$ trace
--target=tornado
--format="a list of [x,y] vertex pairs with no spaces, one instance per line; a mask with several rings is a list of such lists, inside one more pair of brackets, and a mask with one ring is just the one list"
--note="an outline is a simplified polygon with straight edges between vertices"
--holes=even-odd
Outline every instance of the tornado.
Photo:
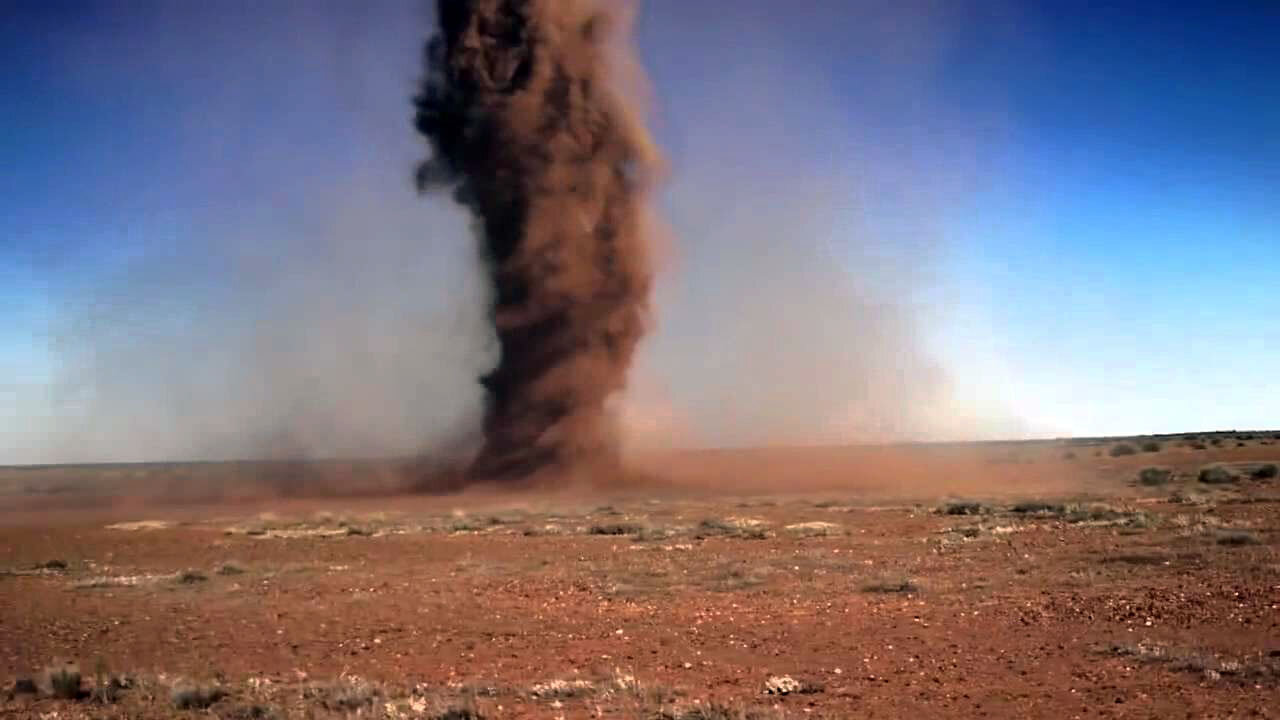
[[470,212],[483,270],[490,286],[489,317],[497,342],[497,364],[479,379],[485,393],[483,441],[466,474],[472,479],[507,481],[559,474],[611,472],[620,466],[619,439],[609,400],[625,387],[629,365],[646,330],[653,272],[645,225],[647,205],[660,160],[636,103],[624,89],[619,66],[639,67],[628,54],[631,8],[619,0],[437,0],[437,30],[424,45],[424,78],[413,101],[415,126],[432,151],[416,170],[419,191],[445,191]]

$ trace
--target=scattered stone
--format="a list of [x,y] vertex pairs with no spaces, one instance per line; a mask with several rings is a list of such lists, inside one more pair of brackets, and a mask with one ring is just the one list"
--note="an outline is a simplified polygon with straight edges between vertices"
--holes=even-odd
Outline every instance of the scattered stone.
[[772,676],[767,679],[764,686],[764,694],[774,695],[807,694],[819,693],[823,691],[822,686],[800,681],[787,675]]
[[785,530],[791,534],[802,537],[822,537],[842,534],[844,528],[840,525],[835,523],[820,521],[811,521],[784,526]]
[[542,683],[538,683],[532,686],[531,693],[537,699],[563,699],[586,696],[592,694],[596,689],[594,683],[586,680],[571,680],[556,679]]
[[159,530],[170,528],[174,525],[171,521],[155,520],[141,520],[143,521],[124,522],[107,525],[106,529],[126,531],[136,531]]
[[791,677],[786,675],[780,676],[771,676],[766,680],[763,693],[773,695],[786,695],[794,693],[800,693],[804,686],[798,681]]

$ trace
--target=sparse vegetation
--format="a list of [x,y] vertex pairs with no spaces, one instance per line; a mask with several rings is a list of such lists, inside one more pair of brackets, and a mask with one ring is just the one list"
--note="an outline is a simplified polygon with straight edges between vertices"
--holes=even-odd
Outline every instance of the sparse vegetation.
[[703,586],[710,590],[728,592],[743,590],[759,586],[765,583],[772,570],[767,567],[762,566],[751,568],[733,567],[726,572],[714,574]]
[[1227,467],[1222,465],[1211,465],[1201,469],[1198,475],[1198,482],[1205,484],[1229,484],[1238,482],[1239,476]]
[[737,533],[739,528],[722,520],[709,518],[701,520],[695,529],[695,537],[700,539],[710,537],[732,535]]
[[1116,526],[1131,528],[1148,528],[1154,524],[1154,519],[1146,512],[1119,508],[1103,503],[1080,503],[1062,504],[1037,501],[1028,501],[1009,506],[1008,513],[1017,515],[1058,520],[1072,524]]
[[487,530],[501,523],[500,519],[493,517],[460,517],[451,522],[448,527],[448,531],[452,533],[457,533],[478,532]]
[[190,585],[206,582],[209,577],[199,570],[189,569],[178,573],[175,579],[179,584]]
[[430,716],[429,720],[485,720],[485,717],[476,709],[469,707],[451,707],[437,714]]
[[79,668],[75,663],[68,662],[54,665],[45,669],[42,675],[45,692],[53,697],[61,699],[72,700],[79,699],[82,695],[82,678]]
[[338,682],[333,684],[313,684],[304,689],[302,698],[316,703],[328,710],[349,713],[356,713],[374,705],[375,701],[383,695],[379,687],[355,677],[345,676]]
[[1144,441],[1140,447],[1143,452],[1150,453],[1154,453],[1159,452],[1162,448],[1161,444],[1156,441]]
[[1065,509],[1065,505],[1038,501],[1026,501],[1017,503],[1010,507],[1010,511],[1017,514],[1044,514],[1061,515]]
[[250,703],[231,707],[218,713],[219,717],[225,720],[275,720],[284,716],[264,704]]
[[646,526],[640,529],[635,535],[635,541],[639,542],[658,541],[669,539],[676,534],[672,529],[665,527]]
[[178,684],[171,690],[170,697],[175,708],[182,710],[202,710],[210,707],[227,696],[227,692],[221,687],[212,685],[186,684]]
[[[332,502],[333,515],[314,514],[327,501],[279,502],[282,518],[230,503],[204,519],[188,512],[166,532],[102,530],[111,517],[86,534],[59,524],[16,530],[0,597],[22,610],[1,620],[14,637],[41,638],[10,664],[16,673],[33,653],[77,652],[85,678],[71,701],[58,699],[43,673],[0,688],[0,716],[215,717],[231,720],[283,720],[291,717],[455,720],[531,716],[668,718],[841,717],[884,713],[917,670],[928,673],[934,711],[965,713],[968,706],[939,700],[968,691],[969,675],[945,671],[919,649],[951,644],[956,621],[987,640],[973,665],[984,677],[1005,670],[999,650],[1056,647],[1065,663],[1107,674],[1107,700],[1189,687],[1207,696],[1203,708],[1226,708],[1259,685],[1264,695],[1280,686],[1280,652],[1261,635],[1274,612],[1270,573],[1278,540],[1276,463],[1268,450],[1191,452],[1185,448],[1214,436],[1161,436],[1019,443],[1021,458],[1037,457],[1040,466],[984,466],[1003,446],[922,448],[920,468],[889,463],[863,485],[826,485],[844,469],[821,467],[815,493],[760,482],[778,501],[696,493],[629,495],[598,515],[590,494],[513,494],[510,510],[487,494],[407,502],[371,520],[377,498]],[[1146,632],[1194,647],[1122,648],[1109,657],[1081,658],[1085,645],[1060,640],[1087,625],[1094,637],[1135,642]],[[846,654],[830,652],[843,612],[863,615],[856,624],[892,630]],[[1018,664],[1027,682],[1050,688],[1043,699],[1070,704],[1069,689],[1033,663]],[[774,683],[776,694],[763,695],[766,679],[786,674],[828,684],[824,695],[796,697],[793,683]],[[1148,438],[1160,441],[1164,453],[1111,461],[1104,456],[1118,442],[1142,448]],[[114,677],[93,654],[143,663],[144,675]],[[226,692],[219,700],[175,683],[175,671]],[[281,541],[215,534],[241,522]],[[1236,484],[1198,483],[1200,470],[1220,465]],[[607,672],[615,663],[635,666],[654,686]],[[177,640],[185,657],[172,662],[156,654]],[[354,522],[381,538],[345,540]],[[276,640],[284,644],[280,663],[262,655]],[[326,673],[369,673],[370,680],[324,677]],[[163,645],[139,646],[154,625]],[[765,659],[754,672],[733,659]],[[481,534],[447,536],[454,527],[477,529]],[[270,639],[245,634],[269,627]]]
[[1280,475],[1280,466],[1274,463],[1266,463],[1254,469],[1251,475],[1254,479],[1260,480],[1267,479],[1273,479]]
[[594,524],[588,530],[588,534],[593,535],[617,536],[639,534],[643,528],[639,525],[634,523],[620,523]]
[[748,710],[714,701],[704,704],[696,705],[681,709],[660,709],[652,716],[653,720],[771,720],[781,716],[776,712],[766,712],[758,710]]
[[959,501],[945,504],[941,509],[942,514],[956,516],[987,514],[991,509],[983,503],[971,501]]
[[1140,484],[1144,486],[1160,486],[1169,483],[1173,478],[1173,471],[1168,468],[1155,466],[1143,468],[1139,473],[1138,479]]
[[1160,553],[1130,553],[1126,554],[1110,555],[1102,558],[1101,563],[1106,564],[1149,565],[1162,565],[1172,560],[1171,556]]
[[110,704],[117,701],[121,692],[129,687],[129,681],[111,674],[105,660],[100,657],[95,660],[93,699],[102,704]]
[[714,537],[733,537],[746,539],[761,540],[769,537],[769,533],[762,523],[750,519],[732,518],[725,520],[708,518],[701,521],[694,529],[693,534],[694,538],[699,540]]
[[1237,546],[1256,545],[1261,543],[1260,538],[1255,534],[1251,532],[1239,530],[1231,530],[1229,531],[1221,531],[1217,533],[1215,541],[1218,545],[1229,546]]
[[1106,651],[1116,656],[1132,658],[1148,663],[1163,664],[1172,670],[1201,674],[1206,680],[1215,681],[1227,677],[1246,679],[1273,678],[1280,674],[1280,655],[1273,653],[1265,657],[1250,660],[1219,657],[1202,651],[1178,648],[1165,644],[1146,640],[1133,644],[1113,644]]
[[889,594],[900,593],[904,594],[909,593],[919,593],[919,587],[912,580],[905,578],[898,579],[881,579],[864,584],[861,588],[862,591],[868,593]]
[[1117,443],[1110,448],[1109,453],[1110,457],[1117,457],[1135,455],[1137,452],[1133,445],[1126,443]]

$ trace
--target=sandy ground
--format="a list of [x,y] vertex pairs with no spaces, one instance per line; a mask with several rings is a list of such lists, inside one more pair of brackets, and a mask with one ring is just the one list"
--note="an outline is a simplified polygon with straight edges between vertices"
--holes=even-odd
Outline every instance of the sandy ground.
[[[110,468],[0,472],[9,492],[0,495],[0,678],[15,682],[0,700],[0,717],[617,717],[621,718],[852,717],[1280,717],[1280,479],[1252,476],[1264,462],[1280,460],[1280,442],[1269,434],[1223,439],[1200,450],[1184,440],[1165,440],[1160,451],[1111,458],[1110,443],[727,451],[646,457],[637,465],[649,482],[621,489],[311,497],[256,496],[252,493],[181,492],[202,470],[135,467],[104,478]],[[75,661],[82,677],[78,699],[58,699],[43,668]],[[1159,486],[1136,481],[1143,466],[1166,466],[1173,477]],[[1199,482],[1202,466],[1228,462],[1224,483]],[[55,475],[62,491],[38,492]],[[253,476],[248,465],[218,471]]]

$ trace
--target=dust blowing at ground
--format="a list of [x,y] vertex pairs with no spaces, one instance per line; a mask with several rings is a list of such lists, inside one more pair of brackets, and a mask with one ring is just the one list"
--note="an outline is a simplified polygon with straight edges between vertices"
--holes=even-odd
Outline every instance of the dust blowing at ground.
[[638,113],[612,81],[610,61],[630,23],[617,4],[593,0],[438,0],[438,32],[425,47],[426,75],[415,101],[417,130],[430,141],[433,154],[419,166],[417,179],[420,190],[451,189],[455,200],[470,210],[491,295],[490,319],[499,344],[497,366],[480,379],[486,393],[483,444],[468,473],[476,479],[519,479],[546,471],[560,472],[617,467],[620,445],[607,401],[625,387],[628,368],[646,327],[652,272],[644,220],[646,199],[659,161]]

